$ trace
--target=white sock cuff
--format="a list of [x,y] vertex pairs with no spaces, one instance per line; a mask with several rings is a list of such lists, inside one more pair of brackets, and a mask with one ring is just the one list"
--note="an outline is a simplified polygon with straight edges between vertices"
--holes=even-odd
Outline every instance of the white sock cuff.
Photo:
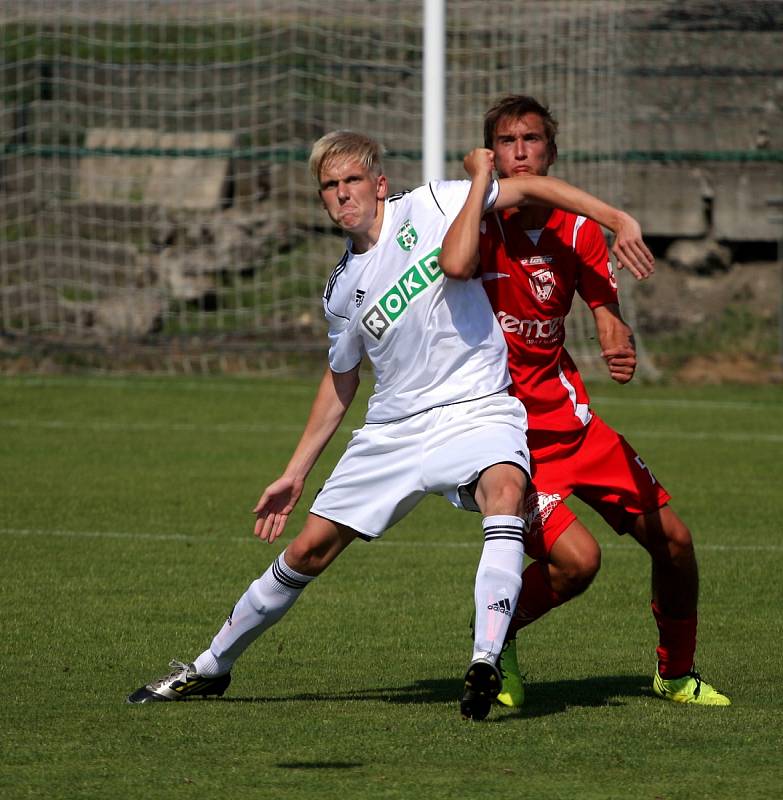
[[305,575],[294,570],[285,563],[285,550],[275,559],[271,566],[271,574],[276,584],[276,588],[284,593],[292,590],[297,591],[301,591],[316,577]]
[[224,673],[230,671],[231,665],[225,670],[219,660],[215,658],[210,648],[199,655],[193,662],[196,672],[205,677],[215,677]]
[[485,541],[505,540],[523,541],[523,535],[526,529],[526,524],[524,519],[520,517],[511,515],[492,515],[484,517],[482,524],[485,538]]

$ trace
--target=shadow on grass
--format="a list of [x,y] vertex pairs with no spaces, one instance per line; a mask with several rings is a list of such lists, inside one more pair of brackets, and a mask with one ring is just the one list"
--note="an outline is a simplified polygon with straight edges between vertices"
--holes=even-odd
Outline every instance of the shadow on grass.
[[576,680],[564,680],[548,682],[525,683],[525,704],[520,709],[509,709],[505,715],[495,717],[494,721],[499,722],[522,718],[542,717],[564,712],[569,708],[578,707],[617,707],[625,705],[627,699],[651,696],[651,677],[645,674],[640,675],[617,675],[601,676]]
[[[570,707],[584,707],[623,706],[626,698],[641,697],[649,693],[650,677],[646,675],[613,675],[585,679],[530,683],[525,684],[526,697],[524,706],[519,709],[506,711],[503,715],[493,715],[490,720],[498,722],[518,718],[532,718],[562,713]],[[242,703],[324,702],[346,701],[353,702],[369,701],[402,704],[419,704],[430,703],[457,704],[462,693],[462,680],[453,678],[421,679],[410,685],[403,686],[350,690],[342,692],[311,692],[268,697],[224,697],[213,702]]]

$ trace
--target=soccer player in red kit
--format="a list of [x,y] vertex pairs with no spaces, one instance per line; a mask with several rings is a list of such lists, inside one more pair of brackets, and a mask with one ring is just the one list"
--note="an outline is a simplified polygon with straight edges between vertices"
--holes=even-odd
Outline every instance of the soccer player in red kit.
[[[513,384],[510,391],[523,401],[528,411],[528,442],[532,459],[532,485],[527,508],[531,522],[524,547],[534,560],[524,571],[521,591],[500,665],[505,685],[498,700],[511,707],[523,704],[524,692],[517,661],[514,637],[517,631],[588,588],[600,565],[600,548],[591,534],[564,502],[572,493],[595,509],[618,534],[630,534],[650,554],[652,562],[652,612],[660,633],[653,689],[658,696],[677,702],[704,705],[730,705],[730,700],[701,679],[694,667],[697,620],[698,572],[691,532],[669,505],[670,496],[626,440],[596,416],[576,366],[564,347],[566,319],[577,291],[592,311],[603,356],[613,380],[626,384],[634,375],[636,360],[632,330],[621,316],[615,278],[603,234],[596,222],[561,210],[532,205],[483,215],[467,202],[445,239],[440,259],[480,276],[506,338]],[[499,176],[546,175],[556,157],[557,124],[546,107],[526,95],[505,96],[485,114],[485,147],[466,156],[465,165],[473,180],[487,181],[493,166]],[[640,280],[652,273],[652,256],[647,270],[617,260]]]

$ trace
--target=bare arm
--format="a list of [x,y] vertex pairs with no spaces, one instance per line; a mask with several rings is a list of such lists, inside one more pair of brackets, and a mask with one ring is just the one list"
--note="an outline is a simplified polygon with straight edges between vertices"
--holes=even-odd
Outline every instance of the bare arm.
[[[615,234],[612,250],[619,268],[626,268],[639,280],[650,276],[654,271],[654,258],[644,242],[638,222],[631,216],[607,204],[586,192],[554,177],[530,175],[499,180],[499,193],[494,206],[498,210],[532,204],[561,209],[589,217],[610,230]],[[479,261],[479,225],[494,163],[494,156],[491,150],[477,148],[466,155],[464,165],[473,183],[464,206],[451,225],[445,237],[439,259],[440,267],[448,277],[465,280],[472,279]]]
[[591,218],[614,233],[615,237],[612,247],[619,268],[626,268],[639,280],[648,277],[654,272],[654,258],[644,242],[638,222],[628,214],[607,204],[590,194],[554,177],[530,175],[503,179],[499,180],[499,193],[494,207],[498,209],[512,208],[528,204],[533,204],[562,209]]
[[618,304],[608,304],[593,309],[594,320],[601,348],[601,354],[607,364],[611,378],[617,382],[623,384],[629,382],[633,377],[637,363],[634,338],[632,330],[623,319]]
[[306,478],[323,450],[339,426],[354,397],[359,384],[359,366],[346,373],[336,373],[327,368],[322,379],[303,432],[283,475],[265,489],[254,509],[256,520],[254,532],[256,536],[271,543],[281,535],[290,514],[301,496]]
[[491,181],[494,158],[492,150],[476,149],[467,155],[463,163],[472,181],[470,190],[463,207],[452,223],[444,238],[439,259],[439,265],[444,274],[451,278],[467,281],[473,277],[479,262],[479,245],[480,223],[484,210],[484,200]]

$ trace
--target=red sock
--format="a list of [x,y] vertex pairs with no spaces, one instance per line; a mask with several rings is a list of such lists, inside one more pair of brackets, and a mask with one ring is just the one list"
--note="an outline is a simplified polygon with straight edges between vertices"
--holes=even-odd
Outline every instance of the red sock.
[[524,570],[522,578],[522,587],[514,614],[509,627],[507,638],[513,637],[517,631],[535,621],[551,609],[560,605],[566,601],[552,588],[546,562],[534,561]]
[[697,615],[693,615],[684,619],[675,619],[664,615],[653,602],[651,608],[656,621],[659,632],[659,645],[656,650],[658,658],[658,672],[663,679],[680,677],[692,670],[696,645]]

